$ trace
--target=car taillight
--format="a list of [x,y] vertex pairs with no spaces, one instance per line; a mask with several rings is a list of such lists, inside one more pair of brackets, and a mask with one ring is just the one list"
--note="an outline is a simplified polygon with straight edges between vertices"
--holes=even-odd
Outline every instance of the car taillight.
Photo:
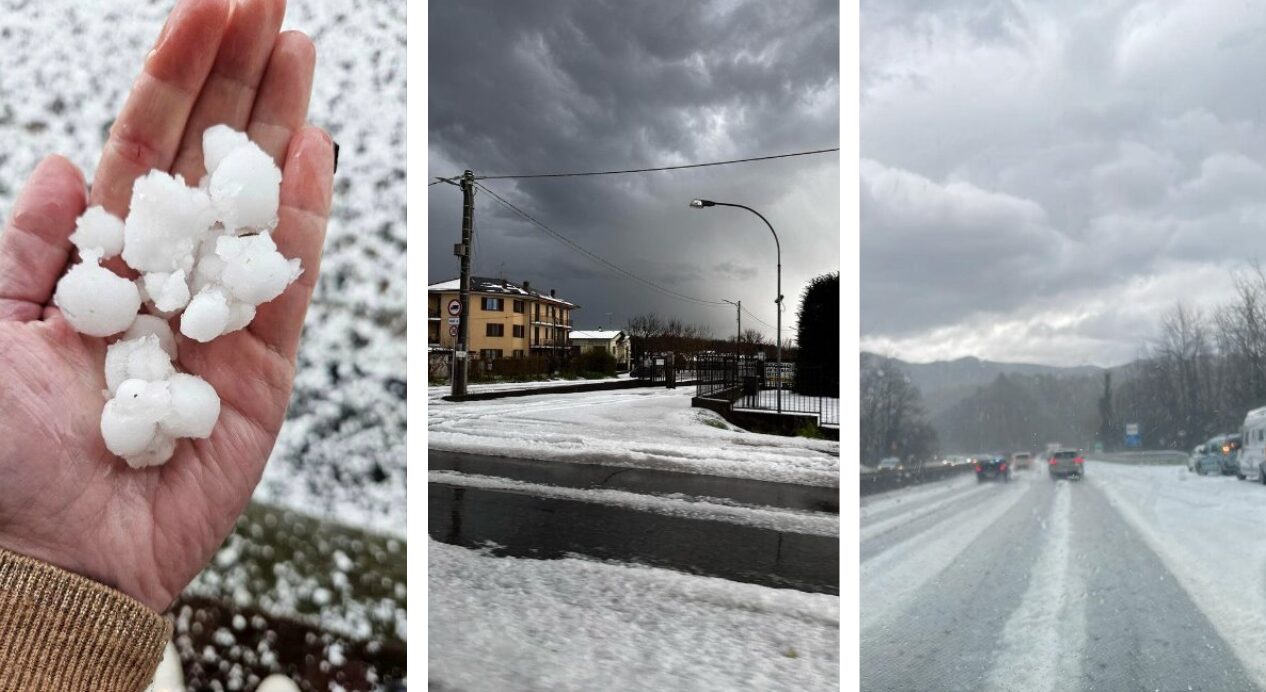
[[980,464],[976,464],[975,466],[975,470],[976,472],[980,472],[982,470],[982,466]]
[[1004,461],[1004,463],[1000,464],[1000,471],[1006,471],[1007,467],[1007,465]]
[[1075,464],[1082,464],[1084,460],[1083,459],[1082,457],[1077,457],[1073,460]]
[[1049,465],[1052,466],[1056,465],[1057,461],[1056,458],[1052,457],[1049,461]]

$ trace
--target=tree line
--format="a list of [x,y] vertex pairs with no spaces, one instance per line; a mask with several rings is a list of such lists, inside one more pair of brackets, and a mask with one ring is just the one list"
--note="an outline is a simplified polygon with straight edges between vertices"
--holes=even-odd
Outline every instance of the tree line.
[[1119,419],[1139,423],[1146,447],[1188,450],[1217,434],[1238,431],[1248,410],[1266,405],[1266,275],[1257,264],[1251,270],[1234,276],[1234,299],[1207,313],[1178,303],[1163,318],[1159,337],[1145,348],[1139,359],[1126,368],[1126,378],[1116,393],[1113,406]]

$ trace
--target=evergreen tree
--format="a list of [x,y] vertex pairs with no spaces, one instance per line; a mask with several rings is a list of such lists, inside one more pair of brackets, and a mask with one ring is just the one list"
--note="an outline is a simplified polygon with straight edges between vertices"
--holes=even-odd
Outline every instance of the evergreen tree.
[[809,284],[802,297],[798,315],[798,349],[795,361],[797,374],[794,385],[794,392],[809,395],[839,397],[839,273],[831,273],[815,277]]

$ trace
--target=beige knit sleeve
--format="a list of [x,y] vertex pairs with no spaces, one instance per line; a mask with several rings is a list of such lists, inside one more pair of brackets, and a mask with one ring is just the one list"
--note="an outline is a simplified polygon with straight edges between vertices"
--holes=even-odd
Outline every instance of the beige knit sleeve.
[[0,692],[40,690],[110,692],[135,692],[144,689],[150,682],[172,631],[167,619],[124,594],[93,581],[42,562],[0,549]]

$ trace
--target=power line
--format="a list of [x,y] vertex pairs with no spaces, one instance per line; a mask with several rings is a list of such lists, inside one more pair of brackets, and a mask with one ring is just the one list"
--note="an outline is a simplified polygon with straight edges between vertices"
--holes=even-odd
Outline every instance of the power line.
[[589,251],[560,233],[551,228],[480,183],[475,184],[486,192],[501,204],[538,227],[551,236],[575,250],[613,270],[625,276],[670,296],[691,302],[708,305],[728,305],[722,301],[709,300],[686,295],[669,289],[637,275]]
[[500,179],[551,178],[608,175],[689,169],[770,160],[826,153],[839,151],[839,147],[825,149],[721,161],[632,169],[584,172],[547,173],[503,175],[488,175],[476,176],[476,180]]

